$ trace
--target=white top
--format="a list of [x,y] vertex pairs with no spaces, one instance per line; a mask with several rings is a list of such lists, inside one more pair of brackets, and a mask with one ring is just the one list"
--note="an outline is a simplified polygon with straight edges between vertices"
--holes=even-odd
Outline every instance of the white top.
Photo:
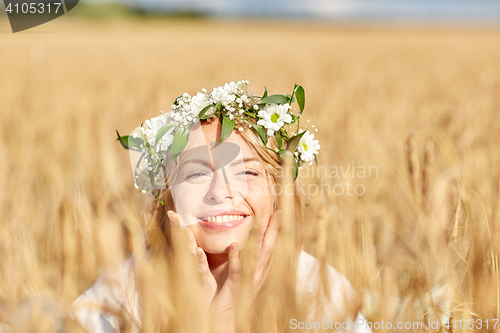
[[[76,300],[72,306],[71,317],[76,320],[90,333],[119,333],[119,323],[118,318],[99,310],[103,308],[119,311],[123,308],[130,314],[134,321],[131,332],[140,332],[140,311],[137,303],[137,296],[133,279],[133,271],[131,267],[133,260],[128,260],[119,269],[107,273],[100,277],[96,283]],[[330,282],[330,290],[331,298],[322,297],[324,315],[319,320],[322,325],[330,325],[333,329],[335,324],[328,321],[335,318],[335,314],[342,313],[346,310],[346,297],[352,300],[355,296],[354,289],[344,276],[339,273],[332,266],[326,265]],[[320,286],[319,261],[311,255],[302,251],[298,260],[297,290],[300,297],[317,292]],[[352,325],[349,320],[345,323],[337,323],[339,329],[342,324],[350,329],[338,331],[350,332],[372,333],[362,316],[359,312],[356,321],[361,325]],[[314,325],[314,310],[308,316],[307,322],[300,322],[290,319],[290,328],[307,328],[307,325]],[[317,321],[316,328],[320,327]]]

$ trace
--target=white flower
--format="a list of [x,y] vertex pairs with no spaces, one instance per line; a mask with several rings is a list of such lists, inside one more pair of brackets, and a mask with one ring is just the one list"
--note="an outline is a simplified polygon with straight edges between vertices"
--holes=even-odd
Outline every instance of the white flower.
[[174,135],[173,136],[174,127],[173,127],[166,132],[160,140],[156,150],[159,151],[165,151],[169,148],[173,141]]
[[[144,130],[144,134],[147,138],[150,145],[154,145],[155,143],[156,136],[161,127],[168,123],[165,115],[162,115],[145,121],[148,128]],[[174,127],[173,127],[163,135],[158,144],[156,151],[167,150],[170,146],[172,144]]]
[[[205,117],[209,117],[213,115],[216,111],[217,110],[215,106],[213,106],[207,110],[204,115]],[[209,121],[210,121],[210,118],[206,119]]]
[[226,83],[224,86],[224,90],[227,91],[228,94],[232,94],[236,93],[238,89],[238,85],[233,81],[229,83]]
[[166,117],[164,115],[160,115],[160,116],[149,119],[151,120],[146,120],[145,122],[148,127],[149,128],[144,130],[144,134],[147,138],[150,144],[154,144],[154,141],[157,133],[160,128],[167,123]]
[[204,108],[212,103],[207,97],[204,93],[198,93],[198,94],[192,97],[190,107],[191,105],[191,112],[195,115],[193,116],[198,117],[199,114]]
[[217,87],[219,88],[214,88],[214,89],[211,94],[210,94],[215,104],[220,102],[220,103],[225,106],[235,101],[236,97],[235,95],[231,93],[224,89],[224,87]]
[[283,105],[279,105],[274,103],[272,104],[266,104],[263,110],[258,112],[258,115],[261,119],[256,124],[263,126],[267,129],[267,135],[269,136],[273,135],[275,131],[279,131],[281,127],[283,127],[285,123],[291,123],[292,118],[288,111],[290,107],[288,103]]
[[301,159],[306,162],[310,162],[314,161],[314,154],[318,154],[318,150],[320,149],[319,141],[314,139],[314,134],[311,134],[308,129],[303,135],[298,145],[297,150],[299,151]]

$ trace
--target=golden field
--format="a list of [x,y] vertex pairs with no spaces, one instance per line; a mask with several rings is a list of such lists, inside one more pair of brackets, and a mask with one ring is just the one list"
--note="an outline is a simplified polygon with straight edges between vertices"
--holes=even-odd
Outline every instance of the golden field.
[[[498,266],[498,241],[500,237],[500,29],[471,27],[343,26],[299,22],[188,20],[71,20],[63,18],[24,33],[10,34],[7,20],[0,20],[0,91],[0,323],[0,332],[53,332],[65,326],[68,332],[79,331],[63,314],[72,301],[108,269],[124,261],[130,254],[142,252],[145,197],[135,191],[128,153],[116,141],[115,128],[125,135],[145,120],[169,110],[173,100],[184,91],[193,94],[204,87],[210,89],[223,83],[247,78],[254,93],[260,94],[266,86],[270,93],[291,92],[295,82],[306,89],[306,107],[304,117],[316,125],[320,142],[319,171],[374,166],[378,173],[363,177],[322,172],[323,184],[361,184],[365,190],[363,196],[320,192],[309,199],[302,239],[306,250],[344,274],[360,293],[361,311],[369,321],[424,321],[428,318],[489,320],[492,333],[491,320],[500,318],[500,280]],[[316,174],[307,184],[322,184]],[[32,305],[42,301],[41,309]],[[421,331],[439,331],[429,327]]]

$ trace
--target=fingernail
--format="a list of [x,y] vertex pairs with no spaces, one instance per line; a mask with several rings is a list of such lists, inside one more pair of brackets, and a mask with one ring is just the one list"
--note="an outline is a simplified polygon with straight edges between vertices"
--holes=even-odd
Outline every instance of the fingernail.
[[236,243],[231,246],[233,251],[236,251],[238,247],[238,244]]
[[266,222],[265,224],[264,222],[261,226],[260,231],[261,234],[264,234],[266,230],[267,226]]
[[173,220],[173,211],[168,211],[167,214],[170,220]]

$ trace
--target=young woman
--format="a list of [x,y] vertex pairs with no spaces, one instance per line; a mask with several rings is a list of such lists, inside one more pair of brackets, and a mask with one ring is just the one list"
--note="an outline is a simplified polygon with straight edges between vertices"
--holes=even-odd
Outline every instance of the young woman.
[[[294,233],[295,227],[289,220],[300,221],[303,203],[293,190],[296,167],[312,163],[320,147],[310,130],[300,128],[300,114],[304,106],[304,90],[297,84],[291,94],[256,97],[247,92],[247,80],[215,88],[209,95],[205,90],[192,97],[186,94],[176,99],[171,112],[146,121],[147,128],[141,126],[132,136],[118,137],[124,146],[140,155],[136,168],[136,185],[151,195],[150,210],[152,217],[146,232],[147,262],[164,263],[149,271],[162,272],[160,280],[141,273],[136,259],[130,260],[117,271],[106,274],[74,303],[74,318],[90,332],[148,331],[175,332],[203,331],[223,332],[282,332],[318,329],[328,331],[342,326],[358,332],[371,331],[361,324],[363,318],[357,312],[355,294],[348,281],[332,267],[326,266],[326,288],[323,288],[318,260],[301,250]],[[296,100],[300,109],[297,115],[292,113],[290,104]],[[288,172],[282,167],[286,159],[293,170]],[[360,324],[356,330],[348,323],[349,319]],[[287,192],[288,206],[284,207],[283,194]],[[287,185],[292,185],[292,191],[284,191]],[[282,179],[288,177],[290,183],[286,184]],[[166,288],[157,286],[165,282]]]

